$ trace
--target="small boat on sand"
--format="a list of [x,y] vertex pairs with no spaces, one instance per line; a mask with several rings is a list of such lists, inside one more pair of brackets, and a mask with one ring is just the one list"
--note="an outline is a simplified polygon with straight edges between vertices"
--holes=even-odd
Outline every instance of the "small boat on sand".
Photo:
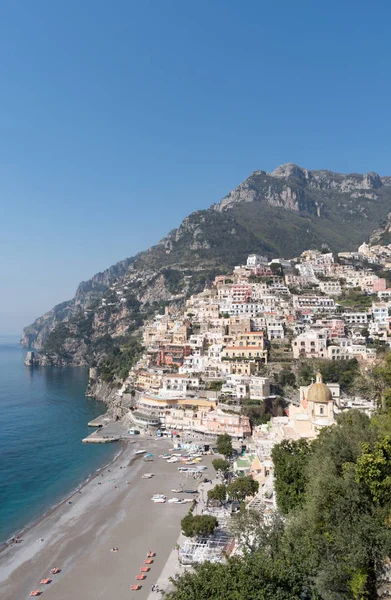
[[50,571],[50,574],[56,574],[60,573],[61,569],[58,567],[54,567],[56,568],[52,568]]
[[165,503],[166,501],[166,499],[164,498],[155,498],[157,499],[153,499],[151,500],[155,503]]
[[142,475],[142,479],[151,479],[154,475],[154,473],[146,473]]
[[176,493],[181,493],[184,491],[181,489],[171,489],[171,492]]
[[135,451],[135,453],[136,455],[143,454],[147,451],[144,450],[139,450]]
[[166,496],[163,494],[154,494],[151,499],[151,500],[162,499],[166,499]]

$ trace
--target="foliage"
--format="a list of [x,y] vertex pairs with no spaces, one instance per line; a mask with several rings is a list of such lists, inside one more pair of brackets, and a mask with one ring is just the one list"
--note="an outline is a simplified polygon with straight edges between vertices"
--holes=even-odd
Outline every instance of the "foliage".
[[248,509],[242,505],[239,511],[232,516],[228,525],[230,533],[234,536],[239,546],[243,548],[245,552],[256,552],[266,547],[270,548],[274,555],[277,549],[279,539],[283,530],[283,521],[277,513],[265,520],[263,510]]
[[223,383],[223,381],[219,380],[217,381],[210,381],[208,384],[208,389],[214,391],[220,391],[222,387]]
[[135,312],[139,312],[141,304],[138,300],[135,294],[129,291],[128,290],[125,296],[126,300],[126,305],[128,309]]
[[265,552],[260,552],[241,557],[231,557],[224,563],[214,563],[206,562],[196,566],[193,571],[187,571],[183,576],[177,576],[171,580],[174,585],[175,590],[164,597],[168,600],[317,600],[318,596],[314,595],[310,590],[310,583],[303,578],[300,573],[289,565],[289,561],[275,561]]
[[371,307],[373,299],[371,295],[367,295],[360,289],[353,288],[344,290],[338,298],[338,304],[343,307],[355,310],[363,310]]
[[390,410],[391,406],[391,352],[389,352],[384,355],[384,359],[380,362],[374,365],[372,369],[362,372],[356,386],[358,391],[362,394],[376,401],[381,405],[383,410]]
[[217,458],[212,461],[212,465],[216,472],[226,473],[229,469],[229,463],[226,459]]
[[217,442],[216,444],[218,453],[223,455],[226,459],[233,455],[232,438],[227,434],[222,434],[217,437]]
[[250,477],[244,476],[239,477],[230,483],[227,487],[227,492],[230,498],[241,501],[243,501],[248,497],[254,496],[258,491],[259,487],[259,483]]
[[278,384],[283,388],[286,386],[295,386],[296,382],[296,378],[295,375],[290,369],[284,368],[279,372],[278,377]]
[[330,382],[339,383],[342,391],[348,391],[352,389],[360,372],[358,360],[354,358],[349,360],[309,360],[301,362],[298,371],[298,381],[300,385],[309,385],[316,376],[317,371],[321,372],[324,383]]
[[280,397],[273,397],[262,401],[250,399],[241,400],[241,413],[249,418],[252,427],[266,423],[270,421],[271,417],[283,416],[284,412],[284,403]]
[[373,448],[367,443],[363,445],[363,454],[357,459],[356,476],[356,481],[366,487],[371,497],[373,502],[385,506],[391,504],[391,437],[388,436],[376,442]]
[[64,323],[60,323],[49,335],[45,343],[44,352],[49,355],[56,355],[63,359],[67,359],[69,356],[69,352],[66,351],[65,347],[65,341],[69,338],[71,333],[69,327]]
[[181,521],[181,527],[183,534],[187,537],[203,536],[204,537],[211,536],[218,525],[217,519],[215,517],[208,515],[194,515],[189,512]]
[[282,268],[281,264],[272,262],[270,265],[270,268],[274,276],[275,275],[282,275]]
[[165,279],[166,285],[169,291],[173,294],[177,294],[181,292],[183,287],[183,272],[170,268],[166,268],[161,271]]
[[130,368],[138,358],[142,351],[142,347],[139,341],[135,338],[131,338],[122,346],[112,345],[107,357],[104,360],[99,366],[99,373],[103,381],[110,383],[116,378],[123,380],[128,376]]
[[243,404],[241,409],[241,413],[249,418],[252,427],[266,423],[269,421],[272,415],[266,410],[266,406],[264,402],[258,402],[253,404]]
[[208,498],[208,502],[209,500],[213,501],[217,501],[222,505],[226,502],[227,496],[227,487],[223,484],[217,484],[214,488],[210,489],[207,494]]
[[285,440],[273,447],[272,456],[274,467],[275,485],[278,507],[283,514],[287,514],[292,510],[303,505],[305,497],[306,486],[308,482],[307,472],[307,468],[311,452],[311,445],[305,438],[295,441]]

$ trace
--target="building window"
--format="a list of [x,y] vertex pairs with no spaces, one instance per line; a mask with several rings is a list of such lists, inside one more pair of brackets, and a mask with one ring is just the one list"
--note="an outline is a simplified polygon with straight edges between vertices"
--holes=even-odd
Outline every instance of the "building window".
[[324,413],[324,408],[322,405],[320,408],[320,414],[323,415]]

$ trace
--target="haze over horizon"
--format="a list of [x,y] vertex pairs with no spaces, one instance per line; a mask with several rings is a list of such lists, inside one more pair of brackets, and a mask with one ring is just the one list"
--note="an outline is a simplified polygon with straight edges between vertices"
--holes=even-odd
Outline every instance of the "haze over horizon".
[[249,0],[244,7],[233,1],[201,0],[197,3],[142,1],[93,2],[54,4],[46,0],[11,2],[2,2],[0,30],[2,92],[0,103],[0,195],[2,202],[0,333],[17,335],[23,327],[56,304],[72,297],[79,282],[157,242],[192,211],[211,206],[256,169],[271,171],[282,163],[292,162],[308,169],[327,169],[346,173],[375,171],[381,175],[391,175],[389,100],[391,83],[387,75],[391,54],[389,31],[391,6],[382,0],[370,11],[367,2],[330,2],[322,8],[306,0],[295,6],[286,0],[274,5]]

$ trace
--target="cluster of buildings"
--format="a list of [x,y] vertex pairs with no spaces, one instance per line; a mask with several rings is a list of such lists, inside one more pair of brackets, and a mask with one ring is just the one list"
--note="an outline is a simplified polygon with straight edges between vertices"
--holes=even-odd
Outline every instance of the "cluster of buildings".
[[[301,359],[323,359],[338,360],[354,358],[363,363],[375,361],[377,344],[389,344],[391,339],[391,290],[387,289],[386,280],[378,276],[367,259],[367,246],[363,244],[356,253],[342,253],[336,257],[332,254],[312,250],[291,261],[274,259],[271,263],[264,256],[250,255],[245,264],[235,267],[232,273],[218,276],[210,287],[190,297],[182,308],[168,305],[164,314],[156,316],[144,326],[144,356],[131,371],[123,389],[135,389],[137,409],[131,413],[136,425],[158,429],[164,433],[182,433],[214,437],[221,433],[228,433],[237,440],[251,436],[250,422],[240,409],[243,404],[265,400],[273,395],[273,381],[271,373],[282,366],[291,366]],[[283,427],[293,428],[299,436],[304,433],[302,413],[298,414],[296,408],[290,411],[290,424]],[[351,291],[365,300],[360,309],[346,301]],[[317,429],[311,426],[312,434]]]

